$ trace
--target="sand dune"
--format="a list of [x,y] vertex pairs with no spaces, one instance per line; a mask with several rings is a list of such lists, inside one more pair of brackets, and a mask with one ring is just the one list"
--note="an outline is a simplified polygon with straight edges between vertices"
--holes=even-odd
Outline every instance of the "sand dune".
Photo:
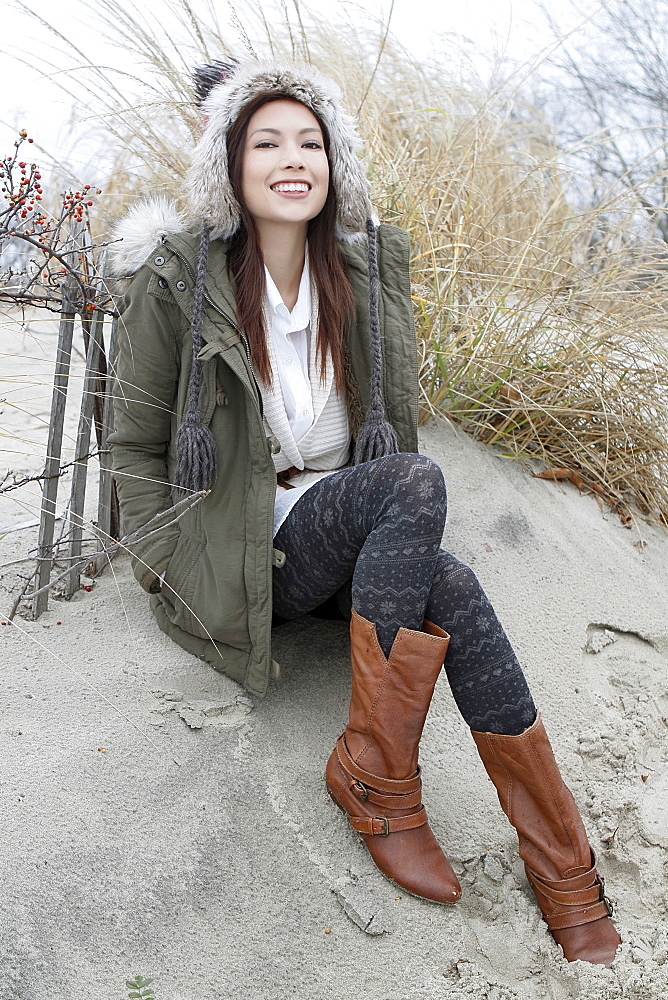
[[[516,844],[444,680],[439,681],[422,744],[426,803],[433,826],[460,876],[465,893],[457,907],[441,908],[410,897],[383,879],[326,795],[322,775],[329,751],[345,722],[349,683],[345,624],[308,619],[276,630],[275,654],[283,673],[264,702],[255,702],[233,683],[181,650],[160,633],[124,558],[69,602],[55,601],[37,623],[18,617],[0,630],[4,698],[0,715],[0,939],[2,1000],[75,1000],[85,992],[96,1000],[116,1000],[126,994],[125,980],[139,973],[152,978],[158,1000],[205,1000],[242,996],[265,1000],[472,997],[482,1000],[618,1000],[658,1000],[668,995],[667,856],[668,838],[668,532],[639,522],[630,528],[574,488],[540,480],[439,420],[422,430],[421,449],[440,463],[449,485],[450,511],[444,544],[476,569],[515,645],[600,860],[625,944],[612,970],[564,962],[542,922],[517,857]],[[21,528],[0,539],[0,610],[6,615],[28,564],[16,563],[35,542],[36,528]],[[29,413],[24,430],[35,448],[1,463],[19,470],[39,468],[40,427]],[[0,509],[1,526],[31,519],[28,500],[21,507],[9,493]],[[18,420],[14,408],[1,407],[5,434]]]

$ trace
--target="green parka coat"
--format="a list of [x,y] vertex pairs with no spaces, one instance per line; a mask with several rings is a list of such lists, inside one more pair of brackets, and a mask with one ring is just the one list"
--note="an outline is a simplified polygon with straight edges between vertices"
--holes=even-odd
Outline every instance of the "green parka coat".
[[[273,509],[276,485],[271,439],[265,435],[259,392],[249,365],[245,342],[236,324],[234,290],[227,271],[226,243],[215,239],[210,247],[202,328],[202,387],[199,401],[203,422],[211,427],[217,446],[217,476],[211,492],[177,521],[168,513],[160,532],[151,527],[151,536],[131,545],[135,577],[151,597],[151,606],[161,628],[183,647],[244,685],[252,694],[265,695],[271,673],[272,565],[280,566],[286,557],[272,546]],[[199,236],[185,231],[164,238],[137,272],[121,302],[114,396],[114,427],[109,443],[125,533],[132,533],[183,498],[183,490],[172,488],[176,466],[176,432],[185,410],[192,351],[190,326]],[[409,278],[409,248],[406,233],[382,224],[378,230],[378,259],[381,283],[380,318],[384,340],[383,393],[388,419],[396,429],[402,451],[417,452],[418,375],[416,346]],[[368,404],[371,367],[369,344],[369,284],[365,240],[340,245],[357,303],[356,318],[348,330],[350,356],[364,407]]]

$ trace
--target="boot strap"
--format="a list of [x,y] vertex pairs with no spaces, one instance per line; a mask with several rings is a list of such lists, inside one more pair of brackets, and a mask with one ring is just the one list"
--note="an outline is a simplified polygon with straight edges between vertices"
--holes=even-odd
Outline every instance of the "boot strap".
[[348,750],[345,740],[345,733],[339,737],[336,746],[337,757],[342,770],[365,786],[379,793],[393,796],[406,795],[410,793],[421,791],[421,774],[419,765],[414,775],[405,779],[391,779],[378,776],[366,771],[355,763]]
[[391,818],[381,816],[375,817],[350,817],[350,824],[353,830],[361,834],[377,836],[387,836],[392,833],[418,828],[427,823],[427,815],[425,810],[423,806],[419,811],[408,816]]
[[350,755],[345,740],[345,734],[341,735],[336,746],[337,758],[340,768],[349,779],[348,786],[353,794],[360,800],[387,810],[416,809],[407,816],[390,817],[384,816],[349,816],[351,827],[358,833],[374,836],[386,836],[391,833],[418,828],[427,822],[427,814],[421,803],[421,780],[419,767],[414,775],[406,779],[389,779],[374,775],[358,766]]
[[527,877],[536,895],[544,917],[551,931],[582,925],[612,915],[613,909],[611,902],[605,895],[603,878],[597,873],[594,867],[588,872],[570,879],[555,881],[547,880],[525,865]]
[[403,794],[382,795],[358,779],[351,779],[347,784],[353,795],[361,801],[387,809],[409,809],[421,806],[421,790]]

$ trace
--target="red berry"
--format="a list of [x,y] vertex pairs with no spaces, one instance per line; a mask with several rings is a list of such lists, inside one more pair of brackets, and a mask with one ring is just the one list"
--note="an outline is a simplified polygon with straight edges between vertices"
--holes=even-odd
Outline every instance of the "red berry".
[[23,169],[24,168],[26,167],[26,163],[24,162],[19,162],[19,167]]
[[91,189],[91,186],[89,185],[85,185],[83,189],[87,191]]
[[32,144],[33,143],[33,139],[29,137],[27,141]]
[[89,201],[85,204],[89,207],[93,206],[93,201]]

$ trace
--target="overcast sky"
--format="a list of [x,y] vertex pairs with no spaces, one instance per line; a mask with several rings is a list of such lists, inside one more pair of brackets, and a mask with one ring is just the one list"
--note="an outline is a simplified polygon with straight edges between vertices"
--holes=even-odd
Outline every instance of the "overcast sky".
[[[523,62],[550,42],[540,11],[540,0],[395,0],[391,28],[399,40],[417,55],[428,54],[441,35],[455,34],[473,40],[466,50],[483,72],[493,51]],[[65,62],[57,47],[59,43],[22,10],[16,0],[0,0],[2,34],[0,45],[4,83],[0,100],[0,135],[4,156],[10,150],[17,128],[26,128],[39,144],[49,151],[62,153],[71,148],[68,130],[73,101],[41,77],[39,65],[25,65],[19,58],[38,63],[29,53],[53,58],[55,76]],[[81,0],[26,0],[25,5],[48,21],[74,41],[88,57],[98,63],[135,71],[124,52],[108,43],[92,15]],[[379,32],[371,17],[386,18],[390,8],[390,0],[362,0],[358,3],[330,0],[311,0],[308,5],[328,16],[332,13],[344,15],[365,26],[371,34]],[[168,0],[128,0],[131,9],[139,13],[166,12]],[[551,9],[562,17],[565,24],[572,25],[576,19],[571,0],[552,0]],[[212,0],[221,26],[231,23],[231,0]],[[208,0],[191,0],[195,11],[206,11]]]

